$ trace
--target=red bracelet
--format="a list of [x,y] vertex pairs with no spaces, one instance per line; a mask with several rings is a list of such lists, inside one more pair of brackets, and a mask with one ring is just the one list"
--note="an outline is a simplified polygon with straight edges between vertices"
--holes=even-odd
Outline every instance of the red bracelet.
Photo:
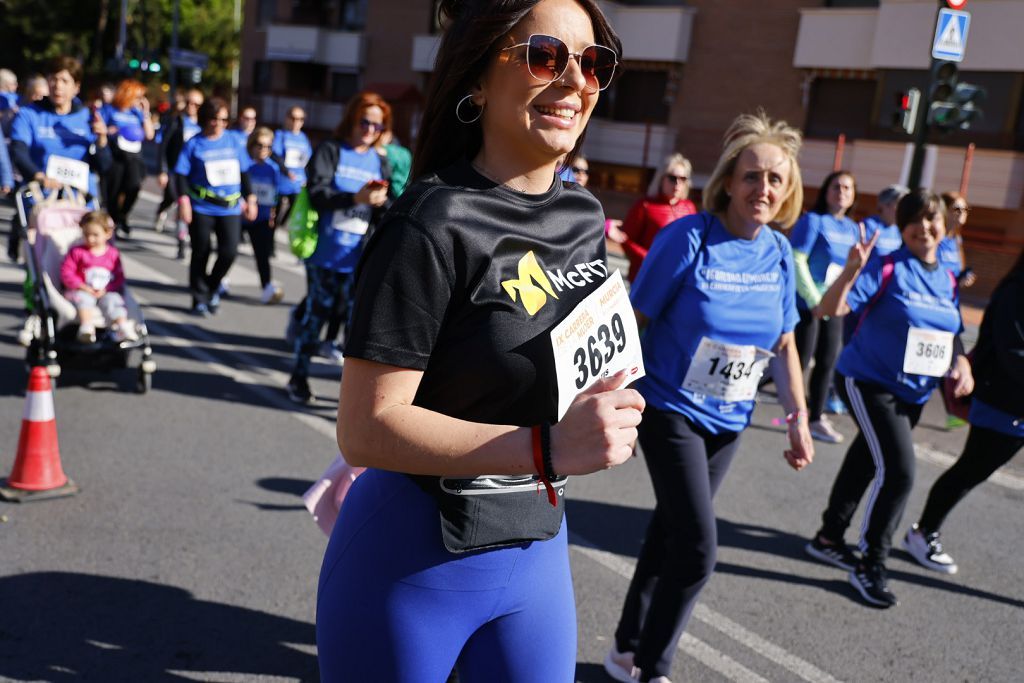
[[541,433],[541,427],[539,425],[531,427],[533,457],[535,468],[538,474],[540,482],[543,483],[548,495],[548,501],[553,507],[557,506],[557,497],[550,480],[545,472],[543,447]]

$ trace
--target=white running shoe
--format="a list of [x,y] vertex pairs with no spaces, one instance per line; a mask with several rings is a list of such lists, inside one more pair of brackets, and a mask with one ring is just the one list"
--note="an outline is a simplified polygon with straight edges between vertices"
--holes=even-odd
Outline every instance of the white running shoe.
[[158,213],[154,226],[154,230],[158,233],[162,233],[165,225],[168,218],[169,209]]
[[809,430],[812,438],[829,443],[837,444],[842,443],[845,439],[843,435],[839,432],[825,415],[821,415],[820,419],[809,424]]
[[603,664],[606,672],[611,678],[622,683],[635,683],[639,680],[640,672],[638,668],[634,666],[634,653],[630,652],[619,652],[614,643],[606,656]]
[[280,302],[284,295],[283,289],[277,282],[269,282],[264,288],[262,292],[261,299],[261,304],[275,304]]
[[30,347],[33,340],[41,337],[41,321],[38,315],[32,313],[26,319],[22,328],[17,334],[18,343],[26,348]]
[[920,565],[931,570],[948,574],[954,574],[958,572],[958,567],[953,558],[945,552],[939,539],[939,532],[933,532],[926,535],[919,528],[917,524],[913,524],[906,534],[903,540],[903,547]]

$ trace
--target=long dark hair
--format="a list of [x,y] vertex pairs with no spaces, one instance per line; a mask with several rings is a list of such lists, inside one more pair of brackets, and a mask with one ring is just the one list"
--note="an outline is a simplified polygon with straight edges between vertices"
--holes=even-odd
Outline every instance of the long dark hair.
[[896,217],[897,225],[901,231],[910,224],[920,221],[925,218],[931,218],[938,214],[945,214],[945,206],[941,197],[927,188],[919,188],[908,193],[898,202]]
[[[428,88],[425,107],[415,149],[411,176],[415,179],[445,167],[461,159],[473,158],[482,146],[482,130],[479,122],[464,125],[456,117],[456,105],[482,77],[493,59],[498,41],[508,34],[541,0],[440,0],[439,15],[445,28],[438,51],[433,77]],[[621,56],[621,42],[594,0],[576,0],[589,16],[593,25],[596,43],[613,49]],[[562,164],[569,166],[584,142],[582,133],[573,148]],[[462,107],[470,112],[472,107]]]
[[841,176],[848,176],[851,180],[853,184],[854,194],[854,204],[843,213],[846,217],[853,210],[856,204],[857,189],[854,175],[848,170],[841,169],[841,170],[834,171],[827,176],[820,187],[814,204],[810,211],[819,214],[830,214],[827,198],[829,188],[834,180]]

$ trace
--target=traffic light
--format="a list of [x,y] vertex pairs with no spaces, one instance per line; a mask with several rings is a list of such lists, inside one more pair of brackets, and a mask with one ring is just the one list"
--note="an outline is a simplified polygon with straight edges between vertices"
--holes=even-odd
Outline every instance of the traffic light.
[[928,123],[945,132],[957,128],[965,130],[970,127],[971,123],[981,117],[982,112],[976,104],[985,97],[984,88],[971,84],[958,82],[959,72],[956,63],[941,61],[935,64],[932,70],[932,81],[929,93]]
[[916,128],[921,97],[921,91],[917,88],[911,88],[905,92],[901,92],[897,93],[897,109],[893,115],[893,128],[912,135]]
[[128,61],[128,67],[131,69],[138,69],[140,66],[140,61],[137,59],[133,58]]

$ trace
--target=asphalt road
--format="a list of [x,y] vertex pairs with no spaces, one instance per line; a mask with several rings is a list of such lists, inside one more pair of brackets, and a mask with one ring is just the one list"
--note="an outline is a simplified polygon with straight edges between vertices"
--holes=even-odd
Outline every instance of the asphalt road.
[[[201,320],[189,316],[185,264],[173,260],[173,239],[150,229],[154,204],[143,195],[132,240],[121,244],[131,287],[145,305],[158,366],[150,394],[134,394],[132,374],[64,373],[55,394],[62,463],[82,490],[76,497],[22,505],[0,504],[0,681],[315,681],[315,589],[325,539],[298,498],[336,454],[333,420],[340,368],[315,363],[313,388],[322,400],[313,410],[294,407],[283,392],[291,360],[282,340],[288,308],[305,290],[301,268],[283,246],[274,267],[287,292],[285,305],[261,306],[253,261],[246,246],[231,275],[232,293],[217,316]],[[962,568],[955,577],[929,573],[895,550],[889,566],[900,606],[883,612],[861,605],[842,572],[805,559],[801,548],[816,526],[844,447],[819,445],[816,461],[806,472],[793,473],[782,460],[783,434],[770,423],[783,411],[769,402],[761,406],[718,498],[720,561],[683,640],[672,676],[674,681],[1020,681],[1024,667],[1024,565],[1015,554],[1023,539],[1019,513],[1024,502],[1024,468],[1019,458],[995,479],[972,493],[949,518],[943,540]],[[568,508],[579,627],[578,682],[608,681],[601,668],[652,505],[651,485],[640,458],[614,470],[571,481]],[[0,271],[0,476],[9,472],[17,443],[26,379],[22,351],[13,338],[20,323],[20,268],[5,262]],[[932,403],[917,433],[921,446],[917,482],[905,524],[919,513],[928,487],[961,447],[966,431],[945,432],[940,408]],[[854,434],[850,418],[837,418],[841,432]]]

